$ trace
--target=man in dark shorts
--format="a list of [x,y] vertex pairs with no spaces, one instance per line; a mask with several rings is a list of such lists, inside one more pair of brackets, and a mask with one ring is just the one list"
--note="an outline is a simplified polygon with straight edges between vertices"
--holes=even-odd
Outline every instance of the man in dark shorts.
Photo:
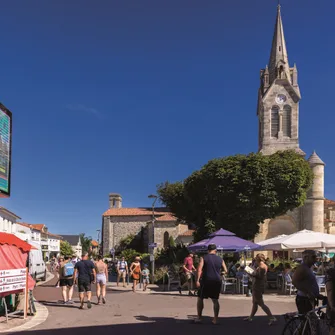
[[227,268],[225,263],[220,257],[216,255],[216,245],[210,244],[208,247],[208,254],[201,258],[197,271],[196,285],[199,289],[198,294],[197,309],[198,317],[195,323],[200,323],[202,320],[202,314],[204,306],[203,299],[211,298],[213,302],[214,308],[214,318],[212,322],[214,324],[218,324],[218,318],[220,307],[219,303],[219,299],[221,288],[222,283],[221,274],[222,267],[226,273],[227,272]]
[[92,307],[91,300],[91,294],[92,296],[91,287],[91,283],[95,283],[96,277],[96,273],[94,263],[88,259],[88,253],[82,255],[82,260],[75,264],[75,269],[73,278],[76,280],[76,276],[78,273],[78,285],[80,300],[81,306],[80,304],[80,309],[84,309],[84,305],[85,291],[87,295],[87,306],[89,309]]
[[316,300],[319,296],[319,287],[314,274],[311,268],[315,263],[317,258],[317,253],[313,250],[305,250],[303,253],[303,263],[297,267],[294,273],[292,280],[293,285],[297,288],[298,292],[296,298],[296,303],[299,314],[306,314],[310,311],[314,309],[316,304]]

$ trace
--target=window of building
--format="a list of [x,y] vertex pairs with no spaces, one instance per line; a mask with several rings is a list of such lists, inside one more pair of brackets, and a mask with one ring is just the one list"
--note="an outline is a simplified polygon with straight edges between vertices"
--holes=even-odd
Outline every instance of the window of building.
[[283,114],[282,123],[283,123],[282,128],[283,132],[283,136],[290,137],[291,137],[291,117],[292,111],[291,113],[291,108],[289,105],[285,105],[283,110]]
[[168,232],[166,231],[164,234],[164,248],[168,248],[169,246],[169,241],[170,237]]
[[271,137],[278,137],[279,127],[279,107],[277,106],[273,106],[271,110]]

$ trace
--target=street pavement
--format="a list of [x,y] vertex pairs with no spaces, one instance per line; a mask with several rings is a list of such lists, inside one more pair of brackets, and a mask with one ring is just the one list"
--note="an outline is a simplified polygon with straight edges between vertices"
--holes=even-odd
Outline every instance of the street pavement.
[[75,305],[63,305],[59,303],[61,296],[61,290],[54,287],[56,277],[54,279],[36,288],[34,294],[36,299],[47,307],[49,311],[48,319],[43,323],[29,331],[19,332],[14,334],[45,335],[66,335],[71,334],[89,335],[93,333],[101,335],[115,333],[129,334],[133,333],[137,335],[151,334],[166,335],[164,334],[184,335],[188,333],[203,335],[208,331],[213,335],[220,334],[224,332],[244,334],[274,335],[281,334],[284,324],[282,314],[295,310],[294,298],[287,299],[272,297],[267,302],[267,295],[264,300],[278,319],[277,325],[268,326],[267,319],[262,311],[258,311],[258,315],[251,323],[243,321],[243,317],[247,316],[250,312],[252,299],[241,296],[222,295],[220,299],[221,308],[220,315],[220,324],[215,326],[211,324],[212,304],[211,300],[205,301],[204,320],[203,324],[199,325],[193,323],[196,314],[196,298],[177,294],[167,294],[163,292],[150,293],[134,293],[129,290],[117,290],[108,288],[106,305],[96,305],[96,296],[92,299],[94,303],[92,309],[79,310],[79,304],[78,293],[74,294]]

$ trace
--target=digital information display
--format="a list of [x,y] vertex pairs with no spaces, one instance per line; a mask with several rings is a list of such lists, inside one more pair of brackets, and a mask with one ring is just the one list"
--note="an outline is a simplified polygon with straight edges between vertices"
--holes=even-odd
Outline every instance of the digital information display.
[[11,173],[11,160],[12,138],[12,114],[4,105],[0,103],[0,197],[10,197]]

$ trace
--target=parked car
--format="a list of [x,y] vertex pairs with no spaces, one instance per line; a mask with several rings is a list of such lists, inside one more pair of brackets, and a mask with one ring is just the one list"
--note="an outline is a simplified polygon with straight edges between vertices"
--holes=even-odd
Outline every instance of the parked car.
[[32,249],[29,253],[29,272],[35,281],[40,280],[45,281],[46,279],[46,265],[43,259],[43,256],[41,246],[37,243],[32,241],[28,241],[28,243],[34,247],[36,249]]

